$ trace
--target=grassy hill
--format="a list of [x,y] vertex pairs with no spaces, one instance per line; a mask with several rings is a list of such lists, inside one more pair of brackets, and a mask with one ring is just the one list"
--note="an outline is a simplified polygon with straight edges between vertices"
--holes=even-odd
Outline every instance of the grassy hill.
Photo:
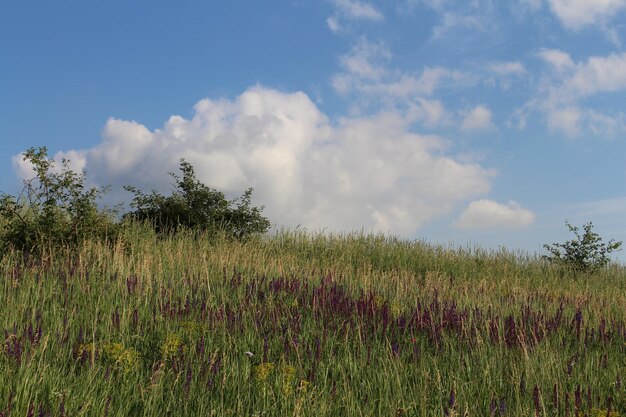
[[590,275],[572,273],[524,253],[446,248],[388,237],[357,234],[328,236],[286,231],[241,242],[186,233],[163,239],[141,227],[128,229],[116,245],[86,241],[79,252],[52,249],[42,261],[32,262],[16,254],[7,254],[0,263],[0,416],[453,416],[583,416],[626,415],[626,269],[614,265]]

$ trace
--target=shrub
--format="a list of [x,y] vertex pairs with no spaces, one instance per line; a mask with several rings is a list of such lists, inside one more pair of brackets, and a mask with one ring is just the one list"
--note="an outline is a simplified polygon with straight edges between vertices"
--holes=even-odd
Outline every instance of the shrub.
[[614,251],[619,251],[623,242],[612,239],[607,243],[603,243],[601,237],[596,233],[592,231],[593,226],[591,221],[583,226],[584,234],[580,235],[578,227],[572,225],[566,221],[565,223],[569,230],[575,234],[576,238],[561,244],[557,243],[550,245],[544,244],[543,247],[550,252],[550,255],[544,255],[543,258],[555,263],[560,264],[577,271],[586,272],[591,272],[606,266],[611,259],[607,256]]
[[150,194],[146,194],[132,186],[123,187],[128,191],[135,194],[131,204],[133,211],[124,215],[123,218],[138,221],[146,221],[152,224],[157,233],[176,232],[180,227],[212,232],[223,231],[235,238],[241,239],[251,234],[266,232],[270,226],[269,220],[261,215],[263,207],[252,207],[251,202],[252,188],[247,189],[242,196],[229,202],[221,192],[210,188],[196,179],[194,168],[191,164],[181,158],[180,165],[181,176],[170,172],[175,181],[177,188],[171,195],[166,197],[153,190]]
[[35,177],[23,181],[24,186],[22,191],[17,197],[4,193],[0,194],[0,237],[0,247],[3,251],[12,248],[35,254],[50,246],[65,245],[73,245],[86,237],[105,237],[111,235],[116,231],[112,212],[99,209],[95,201],[104,194],[105,190],[100,188],[86,188],[84,173],[78,174],[69,169],[69,160],[63,158],[60,169],[56,169],[54,160],[48,156],[46,147],[28,148],[23,155],[23,160],[29,161],[35,172]]

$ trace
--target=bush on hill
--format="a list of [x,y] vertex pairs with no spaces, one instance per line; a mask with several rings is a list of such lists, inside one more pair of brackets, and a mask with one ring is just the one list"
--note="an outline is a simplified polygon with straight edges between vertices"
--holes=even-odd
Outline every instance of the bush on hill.
[[591,272],[604,267],[610,262],[609,254],[613,252],[621,249],[622,242],[612,239],[607,243],[603,243],[601,237],[596,233],[592,231],[593,227],[592,221],[583,226],[584,232],[581,237],[578,227],[572,225],[566,221],[565,223],[569,230],[574,233],[576,238],[561,244],[557,243],[550,245],[544,244],[544,249],[548,250],[551,254],[542,256],[553,263],[559,264],[580,272]]
[[26,253],[39,254],[47,247],[56,246],[75,245],[86,237],[97,237],[106,238],[113,235],[117,226],[114,221],[112,212],[99,209],[96,202],[106,191],[101,188],[86,188],[84,174],[77,174],[69,168],[69,160],[64,159],[60,167],[56,167],[53,159],[48,156],[46,147],[29,148],[23,155],[23,159],[31,164],[35,173],[34,177],[23,181],[23,190],[17,197],[4,193],[0,194],[0,247],[3,252],[11,248],[21,250]]
[[122,216],[133,221],[148,221],[158,233],[164,233],[174,232],[181,228],[188,228],[211,232],[216,231],[222,231],[235,238],[241,239],[251,234],[266,232],[270,226],[269,220],[261,215],[263,207],[255,207],[251,205],[252,188],[247,189],[242,196],[234,200],[228,201],[223,193],[209,187],[197,180],[193,166],[185,160],[181,160],[180,165],[181,176],[170,172],[175,181],[177,188],[170,196],[165,196],[153,190],[150,194],[146,194],[134,187],[130,186],[124,187],[127,191],[135,193],[131,205],[135,210]]
[[[84,173],[79,174],[71,170],[68,159],[63,159],[60,166],[56,166],[54,159],[48,156],[46,147],[29,148],[23,155],[23,159],[30,163],[35,173],[34,177],[23,181],[23,189],[18,196],[0,193],[0,255],[11,249],[38,256],[43,254],[47,248],[60,247],[76,247],[84,238],[108,239],[117,238],[123,224],[115,220],[116,211],[99,208],[96,201],[106,193],[106,188],[86,187]],[[130,206],[135,210],[121,216],[124,221],[139,221],[149,223],[157,233],[170,233],[185,228],[211,232],[222,232],[239,240],[254,233],[265,233],[270,227],[269,220],[261,215],[263,207],[251,206],[252,189],[247,189],[241,197],[230,201],[225,198],[224,194],[205,185],[196,179],[193,165],[181,159],[180,166],[182,176],[171,174],[176,180],[177,189],[169,196],[164,196],[155,191],[147,194],[130,185],[124,188],[135,194]]]

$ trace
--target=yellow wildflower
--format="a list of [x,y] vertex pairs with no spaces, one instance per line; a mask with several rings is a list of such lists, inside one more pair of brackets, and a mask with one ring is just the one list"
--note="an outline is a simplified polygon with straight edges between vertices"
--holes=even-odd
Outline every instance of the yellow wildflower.
[[273,371],[275,367],[272,362],[266,362],[260,364],[253,367],[252,372],[254,377],[257,382],[262,382],[266,381],[268,377]]
[[85,344],[80,344],[78,348],[77,355],[78,359],[79,358],[84,354],[87,356],[91,356],[94,352],[95,347],[93,343],[89,343]]
[[614,417],[620,417],[619,413],[615,412],[617,411],[611,411],[608,415],[606,409],[603,410],[595,408],[591,411],[591,417],[607,417],[605,416]]
[[398,302],[394,301],[395,302],[392,302],[390,309],[391,314],[394,319],[399,317],[402,311],[400,304]]
[[293,393],[294,388],[293,383],[297,371],[296,368],[290,365],[284,365],[281,369],[281,373],[283,380],[283,386],[282,388],[283,394],[287,396]]
[[161,346],[161,351],[164,360],[168,360],[175,356],[179,350],[182,345],[181,337],[177,334],[173,333],[169,333],[166,337],[165,340]]
[[135,370],[139,367],[139,354],[134,348],[126,348],[120,343],[106,343],[103,347],[103,353],[106,359],[111,361],[120,369],[126,373]]

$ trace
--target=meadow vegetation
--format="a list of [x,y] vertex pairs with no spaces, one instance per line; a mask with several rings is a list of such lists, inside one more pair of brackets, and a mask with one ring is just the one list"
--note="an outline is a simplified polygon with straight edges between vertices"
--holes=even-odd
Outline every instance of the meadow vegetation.
[[489,252],[471,248],[446,248],[375,235],[321,235],[284,231],[241,241],[187,230],[160,238],[150,226],[128,226],[114,245],[95,239],[85,240],[77,251],[54,247],[37,261],[9,251],[0,263],[0,328],[3,338],[0,360],[0,415],[101,416],[155,415],[276,416],[439,416],[446,415],[507,416],[624,415],[626,409],[624,372],[626,368],[626,270],[614,264],[590,275],[580,275],[536,257],[503,251]]
[[[86,190],[81,177],[63,170],[49,184],[33,183],[27,200],[5,196],[1,203],[0,314],[0,416],[617,416],[626,416],[626,270],[623,265],[609,263],[581,269],[562,261],[571,246],[601,255],[606,246],[584,247],[585,237],[552,247],[562,257],[556,261],[528,253],[439,246],[382,235],[352,234],[339,235],[280,230],[268,234],[260,209],[251,207],[248,191],[236,203],[196,181],[191,166],[181,164],[182,173],[172,197],[135,191],[135,212],[120,223],[68,201],[82,202],[92,208],[99,191]],[[206,205],[201,202],[212,198],[219,205]]]

